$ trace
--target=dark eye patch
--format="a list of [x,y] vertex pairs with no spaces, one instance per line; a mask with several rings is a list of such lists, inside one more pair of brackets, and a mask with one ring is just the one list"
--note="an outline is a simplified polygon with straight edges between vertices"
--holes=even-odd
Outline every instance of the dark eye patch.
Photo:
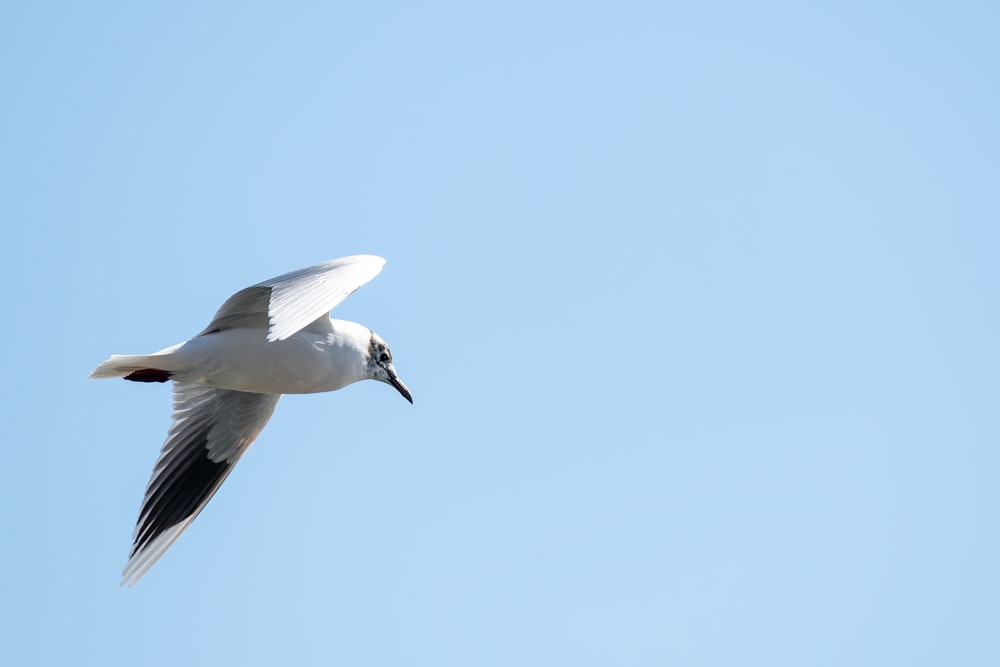
[[390,361],[390,355],[385,351],[383,351],[380,356],[379,358],[381,363],[386,363]]

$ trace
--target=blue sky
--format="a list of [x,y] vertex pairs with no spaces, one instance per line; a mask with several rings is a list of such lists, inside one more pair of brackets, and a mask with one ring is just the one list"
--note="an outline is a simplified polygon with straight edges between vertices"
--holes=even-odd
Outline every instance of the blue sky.
[[[1000,163],[998,11],[988,3],[385,3],[221,3],[148,7],[127,3],[8,3],[0,12],[0,213],[7,241],[0,246],[7,316],[0,505],[6,547],[0,560],[0,664],[689,665],[985,665],[1000,662],[997,516]],[[232,291],[286,271],[355,252],[386,256],[386,270],[334,312],[372,327],[388,341],[416,405],[374,382],[330,394],[285,397],[263,434],[198,520],[135,589],[117,587],[143,489],[169,423],[169,388],[85,378],[108,354],[150,352],[195,335]]]

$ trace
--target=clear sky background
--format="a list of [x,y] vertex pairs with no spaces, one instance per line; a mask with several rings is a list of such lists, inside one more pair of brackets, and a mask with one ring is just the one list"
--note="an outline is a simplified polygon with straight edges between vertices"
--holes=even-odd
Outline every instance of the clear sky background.
[[[998,255],[1000,240],[1000,26],[995,3],[847,2],[627,2],[379,3],[6,3],[0,13],[0,207],[5,327],[0,503],[0,664],[6,665],[931,665],[1000,665]],[[197,521],[134,589],[118,588],[143,490],[170,421],[169,387],[85,379],[108,354],[151,352],[196,334],[231,292],[286,271],[355,252],[384,255],[386,270],[334,311],[385,336],[416,401],[412,407],[385,385],[368,382],[331,394],[285,397],[265,431]]]

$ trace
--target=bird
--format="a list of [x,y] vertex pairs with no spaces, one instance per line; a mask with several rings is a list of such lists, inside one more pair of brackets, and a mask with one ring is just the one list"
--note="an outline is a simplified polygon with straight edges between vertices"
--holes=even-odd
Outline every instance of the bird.
[[205,329],[190,339],[149,355],[113,355],[91,372],[90,379],[118,377],[137,382],[171,382],[173,391],[172,422],[145,491],[120,585],[131,587],[139,581],[197,517],[268,422],[282,394],[302,394],[334,391],[367,378],[388,384],[412,404],[412,395],[395,370],[391,350],[380,336],[364,325],[330,317],[331,310],[381,271],[386,260],[374,255],[353,255],[293,271],[240,290],[226,300]]

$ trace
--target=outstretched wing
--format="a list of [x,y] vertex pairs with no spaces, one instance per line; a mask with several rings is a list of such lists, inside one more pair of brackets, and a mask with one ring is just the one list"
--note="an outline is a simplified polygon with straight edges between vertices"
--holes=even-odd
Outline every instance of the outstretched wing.
[[267,340],[271,342],[286,339],[327,313],[361,286],[373,279],[382,269],[386,260],[372,255],[355,255],[334,260],[321,264],[284,274],[237,292],[224,303],[202,335],[236,327],[255,327],[268,329]]
[[173,422],[148,484],[133,537],[133,544],[128,561],[122,573],[122,585],[133,586],[166,551],[206,505],[242,455],[264,428],[280,398],[280,394],[261,394],[219,389],[200,385],[174,382]]

